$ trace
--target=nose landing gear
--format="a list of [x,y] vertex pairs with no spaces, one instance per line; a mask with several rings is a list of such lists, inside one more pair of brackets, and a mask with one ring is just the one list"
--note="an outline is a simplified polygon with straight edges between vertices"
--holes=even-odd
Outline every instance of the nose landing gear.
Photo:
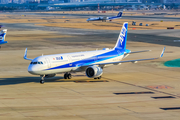
[[40,83],[43,84],[44,84],[45,81],[44,80],[45,75],[41,76],[41,78]]
[[64,79],[71,79],[72,77],[72,75],[71,74],[66,72],[64,75]]

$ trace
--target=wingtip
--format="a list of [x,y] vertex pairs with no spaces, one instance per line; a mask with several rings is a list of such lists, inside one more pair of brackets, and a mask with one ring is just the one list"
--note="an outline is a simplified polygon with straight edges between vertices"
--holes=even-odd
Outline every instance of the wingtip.
[[163,57],[165,50],[166,47],[164,47],[160,56],[161,57]]

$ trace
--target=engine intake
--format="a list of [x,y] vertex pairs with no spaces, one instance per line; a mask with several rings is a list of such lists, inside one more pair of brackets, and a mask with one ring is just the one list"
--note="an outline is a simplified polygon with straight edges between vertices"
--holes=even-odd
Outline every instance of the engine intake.
[[90,78],[95,78],[101,76],[103,73],[103,71],[101,67],[95,66],[91,66],[87,68],[86,71],[86,76]]

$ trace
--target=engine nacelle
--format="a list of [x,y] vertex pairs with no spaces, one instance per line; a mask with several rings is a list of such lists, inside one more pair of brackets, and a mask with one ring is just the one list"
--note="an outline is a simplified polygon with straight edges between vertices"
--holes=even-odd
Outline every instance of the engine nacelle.
[[91,66],[87,68],[86,71],[86,76],[90,78],[95,78],[101,76],[103,73],[103,71],[101,67],[95,66]]
[[44,78],[48,78],[53,77],[57,74],[49,74],[44,76],[46,77]]

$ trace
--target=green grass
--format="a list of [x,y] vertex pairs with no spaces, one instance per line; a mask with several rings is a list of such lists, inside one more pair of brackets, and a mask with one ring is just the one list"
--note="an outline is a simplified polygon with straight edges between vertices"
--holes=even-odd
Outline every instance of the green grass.
[[174,59],[176,60],[171,60],[164,63],[165,66],[170,67],[180,67],[180,59]]

